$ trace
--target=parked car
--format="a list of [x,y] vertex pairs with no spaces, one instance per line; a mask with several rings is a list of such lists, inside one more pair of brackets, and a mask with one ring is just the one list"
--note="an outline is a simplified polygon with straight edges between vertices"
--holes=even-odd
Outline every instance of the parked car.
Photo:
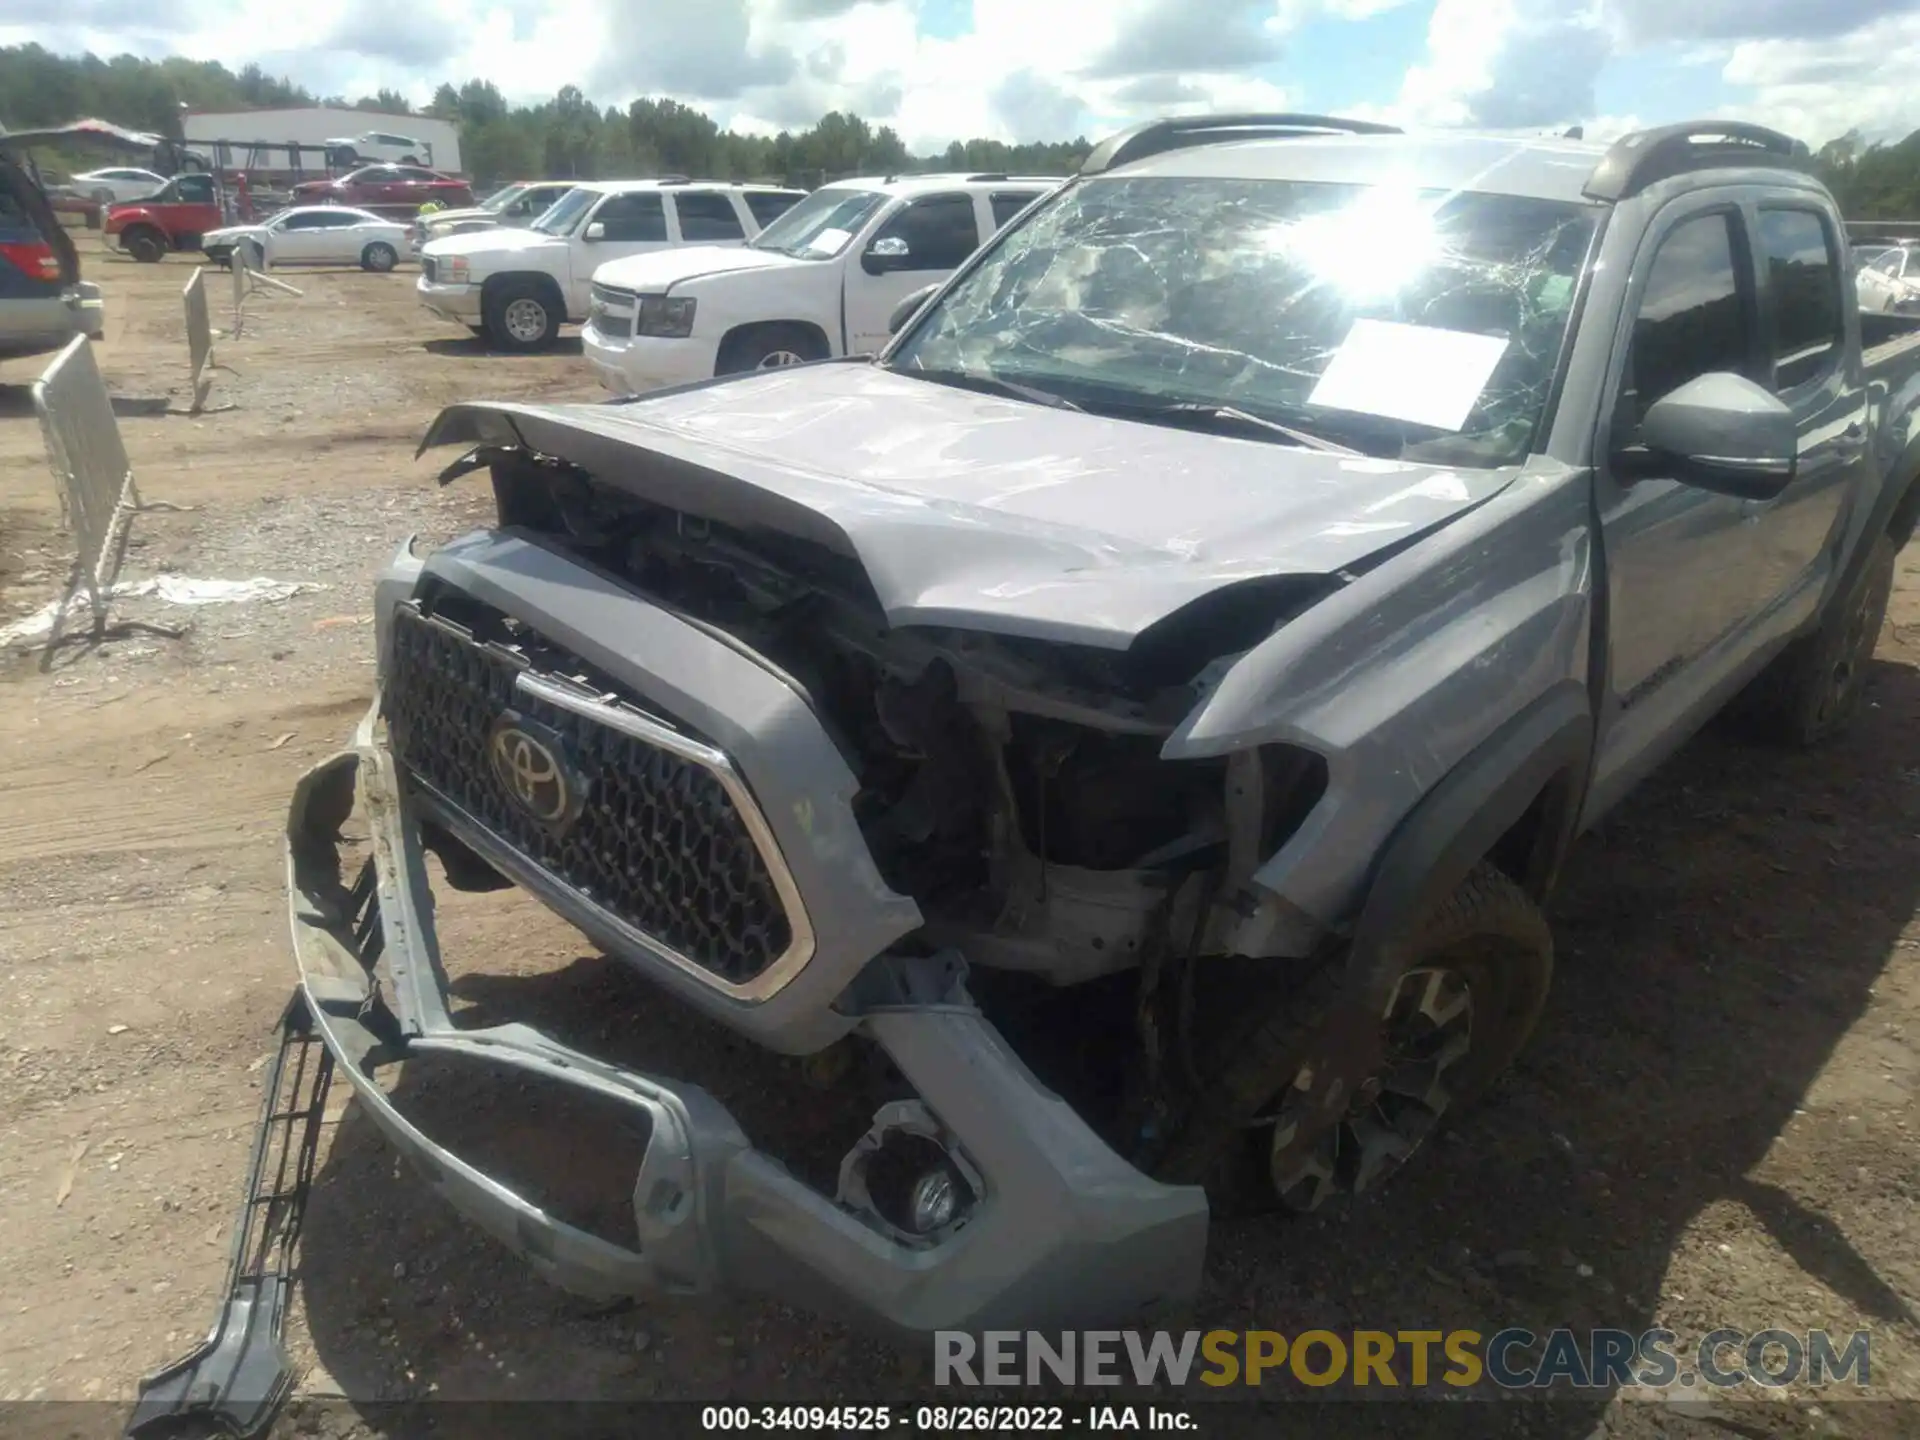
[[108,206],[102,222],[102,234],[138,261],[156,263],[172,250],[199,250],[203,234],[226,223],[212,175],[190,171],[174,177],[151,196]]
[[74,175],[68,185],[72,192],[104,204],[141,198],[157,192],[167,184],[167,178],[150,170],[131,167],[111,167]]
[[289,208],[261,223],[223,227],[202,237],[203,252],[216,264],[228,265],[236,248],[244,245],[252,247],[253,264],[273,267],[304,264],[356,264],[367,271],[390,272],[405,252],[407,226],[366,211],[344,206],[304,206]]
[[976,174],[846,180],[811,193],[742,248],[699,247],[612,260],[595,271],[583,348],[604,387],[625,394],[730,373],[876,350],[887,340],[887,318],[906,294],[944,278],[992,235],[1060,179]]
[[0,152],[0,360],[32,357],[61,349],[78,334],[100,339],[104,332],[104,306],[98,285],[81,280],[78,252],[47,199],[23,167]]
[[410,245],[416,251],[429,240],[504,225],[525,225],[536,219],[574,187],[575,181],[543,182],[516,182],[502,188],[472,207],[440,210],[418,217],[410,228]]
[[291,193],[295,204],[331,203],[361,207],[418,208],[431,203],[449,207],[471,207],[474,199],[467,181],[415,166],[397,165],[370,165],[333,180],[303,182],[294,186]]
[[501,350],[530,351],[552,346],[562,326],[586,319],[593,270],[612,259],[690,245],[740,245],[800,200],[804,192],[762,186],[655,180],[581,182],[525,230],[496,229],[430,241],[421,250],[422,275],[416,285],[422,302],[433,313],[482,333]]
[[1861,265],[1856,275],[1860,307],[1872,311],[1920,311],[1920,248],[1920,244],[1900,243],[1885,248]]
[[[746,1286],[908,1330],[1075,1329],[1190,1300],[1200,1280],[1210,1203],[1302,1210],[1375,1189],[1508,1066],[1542,1013],[1555,958],[1544,910],[1572,840],[1735,696],[1746,724],[1798,745],[1822,741],[1859,708],[1897,560],[1920,510],[1913,324],[1858,312],[1838,209],[1787,136],[1725,121],[1642,131],[1616,144],[1391,130],[1333,118],[1157,121],[1098,145],[1078,175],[992,239],[930,298],[907,297],[881,354],[700,383],[615,404],[460,403],[441,413],[422,445],[468,447],[445,475],[490,471],[499,521],[428,553],[404,546],[376,587],[377,698],[351,745],[300,782],[288,824],[293,936],[312,1021],[373,1121],[468,1215],[560,1283],[601,1295]],[[883,1050],[899,1079],[824,1189],[756,1146],[711,1092],[541,1034],[508,1006],[482,1035],[452,1017],[435,940],[432,886],[524,887],[650,983],[772,1051],[810,1055],[848,1038]],[[626,1105],[645,1145],[626,1242],[573,1226],[424,1131],[380,1072],[420,1052],[518,1069]]]
[[348,166],[365,161],[386,161],[411,165],[432,164],[432,145],[414,137],[382,132],[366,132],[356,136],[326,139],[320,142],[332,152],[335,163]]

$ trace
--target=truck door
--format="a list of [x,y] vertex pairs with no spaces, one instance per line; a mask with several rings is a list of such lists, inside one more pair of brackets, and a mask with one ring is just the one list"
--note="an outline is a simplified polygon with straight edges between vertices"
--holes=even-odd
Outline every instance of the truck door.
[[570,277],[567,299],[569,319],[585,318],[588,306],[591,276],[600,265],[632,255],[668,248],[669,242],[664,200],[659,190],[618,193],[605,197],[570,239]]
[[1609,662],[1601,718],[1601,745],[1588,802],[1589,816],[1597,815],[1690,733],[1720,699],[1716,689],[1741,659],[1736,643],[1751,610],[1752,515],[1749,503],[1658,476],[1619,475],[1609,458],[1636,443],[1641,415],[1658,398],[1700,375],[1731,370],[1765,384],[1769,368],[1761,339],[1758,289],[1743,210],[1736,200],[1708,196],[1683,199],[1657,217],[1634,260],[1626,307],[1632,322],[1617,352],[1596,441],[1596,495],[1601,523]]
[[1781,607],[1796,623],[1816,609],[1835,558],[1831,544],[1850,496],[1859,494],[1860,469],[1868,442],[1867,394],[1848,343],[1844,248],[1828,213],[1809,199],[1786,197],[1758,202],[1752,217],[1771,389],[1794,412],[1800,435],[1797,470],[1791,485],[1769,502],[1747,502],[1747,517],[1753,531],[1746,573],[1752,614],[1759,616]]
[[875,353],[889,340],[887,322],[894,308],[910,293],[947,276],[979,247],[982,231],[974,196],[964,192],[933,194],[909,202],[880,225],[869,242],[847,268],[845,300],[846,326],[850,354]]

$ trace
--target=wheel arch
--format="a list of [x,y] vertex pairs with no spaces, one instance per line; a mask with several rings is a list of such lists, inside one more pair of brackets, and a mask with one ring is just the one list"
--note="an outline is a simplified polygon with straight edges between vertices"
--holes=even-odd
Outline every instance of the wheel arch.
[[823,359],[834,354],[832,343],[824,327],[815,321],[796,319],[763,320],[742,321],[729,328],[722,336],[715,357],[725,357],[741,346],[766,332],[778,330],[796,330],[805,334],[818,345]]
[[515,287],[528,286],[538,288],[558,306],[562,324],[568,320],[565,294],[558,280],[551,275],[540,271],[506,271],[487,276],[481,283],[482,304],[490,302],[499,291],[511,285]]
[[1347,990],[1370,1006],[1386,1001],[1382,990],[1395,977],[1400,941],[1444,900],[1483,859],[1493,862],[1539,904],[1551,893],[1575,833],[1590,773],[1595,730],[1586,686],[1570,680],[1548,691],[1506,722],[1463,759],[1406,815],[1380,854],[1354,926],[1347,959]]

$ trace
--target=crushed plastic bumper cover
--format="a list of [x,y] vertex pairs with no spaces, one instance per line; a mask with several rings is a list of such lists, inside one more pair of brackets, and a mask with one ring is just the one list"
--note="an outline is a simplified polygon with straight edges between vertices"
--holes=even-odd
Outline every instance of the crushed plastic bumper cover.
[[[639,1074],[574,1051],[525,1024],[460,1030],[449,1017],[420,839],[372,710],[349,748],[309,772],[297,786],[288,823],[289,884],[294,946],[316,1028],[371,1118],[455,1208],[524,1257],[548,1280],[578,1294],[609,1298],[660,1292],[752,1291],[897,1331],[1078,1326],[1131,1318],[1187,1304],[1196,1292],[1206,1249],[1207,1207],[1199,1189],[1155,1183],[1107,1148],[1065,1103],[1042,1086],[954,982],[951,968],[924,961],[895,962],[891,1001],[870,1007],[861,1020],[985,1177],[985,1194],[968,1223],[929,1249],[904,1246],[753,1147],[728,1111],[700,1087]],[[632,1189],[639,1247],[631,1250],[558,1220],[421,1133],[375,1080],[376,1069],[422,1053],[462,1055],[539,1074],[645,1111],[649,1140]],[[339,874],[338,836],[358,790],[372,849],[373,883],[349,889]],[[384,950],[387,984],[370,978]]]

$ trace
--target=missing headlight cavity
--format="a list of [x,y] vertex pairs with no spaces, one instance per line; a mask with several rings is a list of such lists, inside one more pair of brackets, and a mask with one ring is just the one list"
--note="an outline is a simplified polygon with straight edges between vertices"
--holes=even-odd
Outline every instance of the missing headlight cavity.
[[640,1249],[634,1216],[635,1184],[652,1130],[646,1111],[550,1077],[461,1055],[422,1053],[405,1060],[389,1087],[396,1104],[436,1144],[456,1154],[555,1219],[634,1252]]

